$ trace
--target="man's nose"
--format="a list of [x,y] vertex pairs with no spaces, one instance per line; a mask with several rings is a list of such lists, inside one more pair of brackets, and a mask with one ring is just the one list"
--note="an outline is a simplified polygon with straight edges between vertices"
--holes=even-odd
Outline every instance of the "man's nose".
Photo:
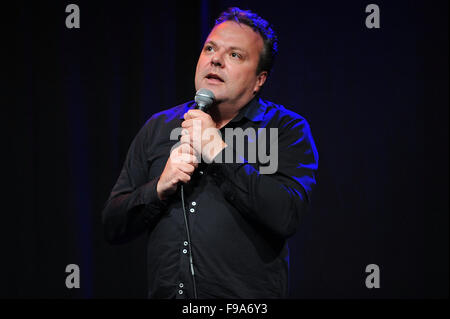
[[219,53],[216,54],[215,53],[211,60],[211,64],[214,66],[218,67],[222,67],[223,65],[223,59],[221,54]]

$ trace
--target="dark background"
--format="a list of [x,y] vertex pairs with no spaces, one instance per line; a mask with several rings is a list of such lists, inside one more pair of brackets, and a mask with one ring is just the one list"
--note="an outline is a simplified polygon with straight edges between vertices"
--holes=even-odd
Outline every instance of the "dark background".
[[[194,71],[202,43],[220,12],[232,5],[253,10],[271,22],[279,35],[280,51],[273,75],[266,84],[262,97],[291,108],[309,121],[320,155],[318,183],[309,214],[304,219],[296,235],[290,239],[291,293],[293,298],[440,298],[448,296],[448,1],[178,1],[157,2],[74,1],[81,10],[81,29],[67,29],[65,8],[69,1],[25,1],[2,6],[2,19],[6,24],[2,38],[4,91],[2,95],[4,150],[0,266],[0,298],[146,298],[145,236],[124,246],[110,246],[104,240],[100,217],[102,208],[118,176],[128,148],[138,130],[152,114],[192,99],[194,94]],[[69,290],[65,285],[65,266],[74,263],[81,268],[81,288]],[[381,288],[369,290],[365,285],[365,266],[376,263],[381,269]],[[381,29],[367,29],[365,7],[371,3],[379,4],[381,12]]]

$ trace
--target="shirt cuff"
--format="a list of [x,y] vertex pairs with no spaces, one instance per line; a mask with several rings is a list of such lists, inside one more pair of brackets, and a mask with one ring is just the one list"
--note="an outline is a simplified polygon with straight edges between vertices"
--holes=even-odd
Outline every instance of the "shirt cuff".
[[143,195],[143,199],[146,206],[150,211],[153,210],[163,210],[167,208],[169,204],[169,200],[161,200],[158,195],[157,192],[157,185],[160,178],[160,176],[158,176],[151,180],[145,185]]

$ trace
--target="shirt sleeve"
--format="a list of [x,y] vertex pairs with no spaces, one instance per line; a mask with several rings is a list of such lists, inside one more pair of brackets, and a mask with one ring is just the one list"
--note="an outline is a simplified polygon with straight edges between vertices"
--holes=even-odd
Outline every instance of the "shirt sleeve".
[[127,156],[119,177],[106,203],[102,212],[102,218],[105,235],[108,242],[115,244],[127,242],[133,239],[142,233],[151,226],[166,209],[168,203],[159,199],[156,188],[160,175],[148,181],[148,166],[145,149],[146,145],[148,130],[147,124],[140,131],[133,141],[128,151]]
[[[302,214],[306,211],[316,179],[316,174],[318,167],[318,153],[307,122],[305,119],[293,119],[279,128],[280,133],[278,137],[278,170],[272,174],[263,174],[251,163],[236,152],[236,147],[228,146],[217,155],[210,167],[214,177],[228,201],[239,211],[248,218],[261,224],[271,231],[276,235],[287,238],[293,235],[298,227]],[[224,161],[227,147],[233,154],[233,159],[241,157],[241,163],[235,162],[231,163]],[[220,162],[216,161],[220,156]]]

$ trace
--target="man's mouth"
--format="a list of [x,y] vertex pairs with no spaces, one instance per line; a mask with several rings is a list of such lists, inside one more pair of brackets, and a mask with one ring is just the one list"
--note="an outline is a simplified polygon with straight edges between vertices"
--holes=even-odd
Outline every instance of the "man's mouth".
[[213,80],[217,80],[221,82],[225,82],[224,81],[221,77],[216,74],[212,73],[209,73],[205,78]]

